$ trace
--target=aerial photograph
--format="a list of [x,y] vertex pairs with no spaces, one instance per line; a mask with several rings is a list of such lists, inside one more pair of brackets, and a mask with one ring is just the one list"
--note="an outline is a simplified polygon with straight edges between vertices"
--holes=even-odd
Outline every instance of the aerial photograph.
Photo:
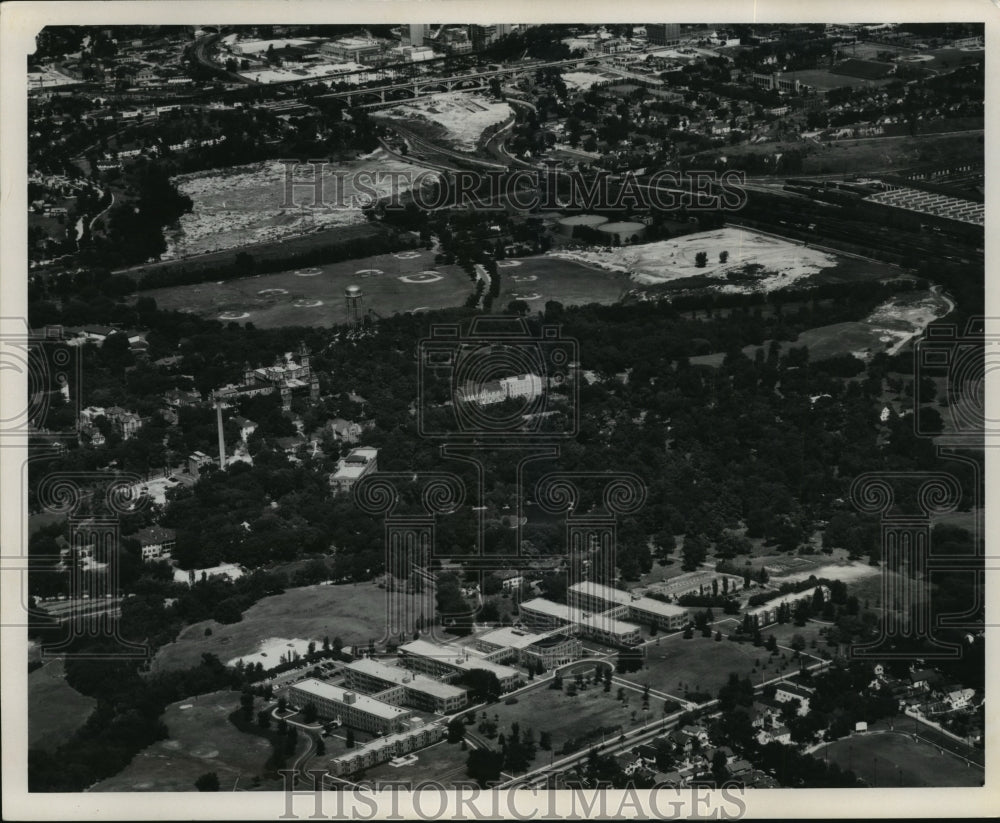
[[22,612],[27,666],[27,789],[28,793],[277,792],[316,785],[330,792],[383,784],[491,789],[877,789],[985,785],[985,378],[990,340],[985,324],[985,33],[983,23],[415,23],[249,24],[233,13],[202,25],[45,25],[27,58],[27,316],[22,328],[28,388],[23,536]]

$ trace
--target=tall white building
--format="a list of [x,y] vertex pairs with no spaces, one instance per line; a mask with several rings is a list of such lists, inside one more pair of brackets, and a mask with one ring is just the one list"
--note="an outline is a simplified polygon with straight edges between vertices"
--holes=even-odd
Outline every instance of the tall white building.
[[418,46],[424,45],[425,36],[428,28],[427,24],[409,24],[403,27],[403,45]]

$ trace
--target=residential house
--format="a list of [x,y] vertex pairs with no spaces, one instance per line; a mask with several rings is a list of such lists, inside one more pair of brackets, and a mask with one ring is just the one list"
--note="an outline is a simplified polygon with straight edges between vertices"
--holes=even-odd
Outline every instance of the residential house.
[[915,691],[924,692],[928,691],[936,687],[941,681],[941,675],[932,669],[912,669],[909,674],[909,678],[911,686]]
[[139,543],[143,561],[153,560],[170,555],[175,545],[175,530],[156,526],[152,526],[139,531],[135,536]]
[[945,700],[949,705],[952,710],[964,709],[970,705],[975,694],[975,690],[970,688],[964,688],[951,691],[946,694]]
[[780,703],[786,703],[795,700],[799,700],[799,707],[798,712],[799,716],[803,716],[808,713],[810,704],[811,692],[803,687],[783,681],[777,685],[775,693],[775,700]]
[[362,431],[362,426],[358,423],[341,418],[335,418],[327,422],[326,427],[336,439],[345,442],[352,444],[359,442]]
[[238,416],[232,419],[238,429],[241,441],[246,442],[251,435],[256,431],[257,427],[256,423],[242,416]]

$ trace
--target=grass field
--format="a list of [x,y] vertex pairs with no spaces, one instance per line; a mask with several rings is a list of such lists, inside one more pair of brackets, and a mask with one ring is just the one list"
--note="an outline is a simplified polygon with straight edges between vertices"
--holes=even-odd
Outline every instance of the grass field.
[[[152,662],[154,670],[180,669],[198,665],[204,652],[214,653],[224,662],[254,653],[266,639],[277,638],[315,640],[318,647],[325,636],[340,637],[345,645],[380,641],[384,635],[386,614],[385,592],[372,582],[354,585],[316,586],[297,588],[259,601],[246,611],[240,623],[222,625],[211,620],[194,624],[186,628],[175,642],[162,648]],[[212,635],[205,637],[205,629],[211,627]]]
[[[610,692],[605,693],[602,686],[591,685],[573,697],[565,693],[566,684],[573,682],[573,677],[565,677],[563,693],[544,686],[517,694],[517,704],[508,705],[502,702],[486,709],[491,720],[494,714],[499,715],[498,732],[508,735],[512,722],[518,722],[522,731],[531,727],[537,741],[542,730],[551,733],[553,751],[559,753],[567,741],[579,738],[601,727],[621,726],[623,731],[641,725],[643,721],[641,694],[628,689],[626,704],[615,699],[619,687],[612,685]],[[663,717],[663,701],[651,695],[649,711],[646,715],[646,722]],[[543,763],[547,753],[539,752],[538,764]],[[636,720],[632,720],[632,711],[636,711]],[[617,736],[617,732],[607,736]]]
[[532,257],[511,261],[500,261],[501,293],[494,305],[498,308],[505,307],[511,300],[524,299],[532,312],[542,310],[546,301],[555,300],[567,305],[581,305],[591,303],[607,304],[616,302],[631,285],[626,275],[594,268],[572,261],[549,257]]
[[846,174],[898,169],[926,163],[957,163],[963,160],[971,162],[982,162],[983,150],[983,134],[971,133],[967,135],[952,135],[930,134],[913,137],[878,137],[843,140],[818,146],[803,159],[802,177],[812,174]]
[[199,776],[214,771],[219,777],[221,791],[232,791],[236,785],[248,789],[253,777],[261,774],[273,747],[265,738],[239,732],[227,718],[239,705],[239,693],[226,691],[213,693],[183,700],[167,707],[162,718],[168,729],[169,737],[153,744],[138,754],[122,772],[97,784],[91,791],[113,792],[124,791],[196,791],[194,784]]
[[934,746],[909,734],[886,731],[853,736],[836,741],[814,752],[813,756],[821,758],[826,756],[843,767],[849,767],[871,786],[881,787],[964,786],[982,786],[984,781],[984,771],[968,764],[951,754],[942,753]]
[[[441,308],[462,305],[472,289],[471,279],[456,266],[435,267],[433,252],[421,250],[404,259],[388,254],[316,267],[221,282],[211,282],[149,290],[141,294],[155,298],[160,308],[179,310],[216,318],[222,316],[266,328],[294,325],[327,327],[348,322],[344,293],[348,285],[360,285],[365,295],[363,307],[384,316],[424,308]],[[436,269],[440,277],[432,282],[404,282],[398,278]],[[307,301],[309,306],[296,305],[296,301]]]
[[[385,317],[400,312],[461,306],[473,289],[469,276],[457,266],[435,266],[433,252],[420,250],[400,256],[389,254],[304,269],[218,282],[210,282],[148,290],[141,294],[155,298],[160,308],[194,313],[206,317],[248,322],[262,328],[296,325],[327,327],[348,322],[343,290],[349,285],[360,285],[365,295],[363,308]],[[501,294],[495,307],[505,307],[512,299],[524,299],[533,311],[542,309],[546,300],[557,300],[566,305],[616,302],[629,287],[627,276],[584,266],[574,262],[546,257],[536,257],[500,262]],[[438,278],[427,277],[425,282],[406,282],[403,278],[434,270]]]
[[[876,309],[869,317],[856,321],[848,321],[817,327],[803,331],[795,342],[779,341],[780,349],[784,354],[789,348],[807,346],[811,360],[819,360],[845,354],[852,354],[867,359],[879,352],[892,350],[902,346],[936,317],[944,316],[948,310],[948,302],[931,291],[901,294]],[[717,352],[690,358],[692,364],[720,366],[725,354]],[[745,354],[752,358],[758,346],[752,345],[742,348]],[[770,341],[765,341],[762,347],[766,350]]]
[[66,682],[63,662],[60,657],[28,674],[28,748],[40,748],[52,752],[60,745],[66,742],[71,735],[86,722],[98,702],[93,698],[79,693]]
[[[463,750],[460,744],[441,741],[414,753],[417,757],[417,762],[396,768],[386,763],[380,764],[364,771],[361,779],[375,783],[387,783],[391,781],[403,781],[415,787],[426,781],[434,781],[447,786],[453,781],[468,779],[466,775],[466,764],[471,748]],[[313,767],[319,765],[319,761],[315,761]]]
[[869,79],[864,79],[856,76],[844,74],[837,74],[825,69],[793,71],[788,74],[802,83],[815,88],[822,93],[831,89],[847,87],[855,88],[868,87],[877,87],[888,84],[893,79],[880,77]]
[[[790,652],[785,651],[786,659],[782,664],[779,655],[773,659],[764,647],[756,647],[749,643],[737,643],[724,638],[730,623],[720,624],[724,639],[718,642],[702,637],[697,631],[690,641],[676,636],[646,645],[646,668],[621,677],[639,685],[649,683],[652,688],[682,696],[685,691],[708,693],[714,697],[720,687],[726,683],[731,672],[737,673],[740,678],[748,677],[756,684],[787,674],[794,674],[800,669],[799,661],[793,660]],[[762,667],[753,672],[756,661],[760,661]],[[807,658],[808,663],[816,662]]]

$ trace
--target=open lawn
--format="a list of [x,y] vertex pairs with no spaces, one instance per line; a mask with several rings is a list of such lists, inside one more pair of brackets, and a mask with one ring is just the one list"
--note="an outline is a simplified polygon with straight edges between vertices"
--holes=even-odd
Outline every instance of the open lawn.
[[[457,266],[435,266],[433,251],[418,250],[396,254],[387,254],[317,267],[219,282],[210,282],[148,290],[141,294],[155,298],[160,308],[194,313],[206,317],[247,322],[263,328],[293,325],[328,327],[349,322],[343,292],[348,285],[360,286],[364,294],[363,310],[387,317],[395,313],[439,309],[462,305],[473,288],[469,276]],[[532,311],[541,310],[549,299],[568,305],[617,302],[630,285],[626,276],[565,260],[542,256],[500,261],[501,294],[495,305],[502,308],[514,299],[526,300]]]
[[57,658],[28,674],[28,747],[53,751],[68,740],[72,734],[84,724],[98,703],[94,698],[79,693],[66,682],[62,658]]
[[[563,692],[548,688],[547,682],[540,687],[517,694],[517,703],[511,705],[501,702],[485,709],[487,715],[492,721],[494,713],[499,716],[498,732],[509,735],[512,722],[518,722],[522,731],[529,728],[533,730],[537,742],[541,732],[546,731],[552,735],[552,749],[557,755],[568,741],[581,738],[602,728],[619,727],[624,731],[642,724],[643,717],[641,693],[628,688],[624,704],[616,699],[619,686],[613,684],[611,690],[605,694],[602,685],[592,685],[572,696],[566,693],[567,686],[575,679],[569,676],[564,678]],[[663,717],[663,701],[651,694],[646,722]],[[543,763],[547,753],[540,750],[536,764]],[[619,731],[605,733],[608,738],[617,737]],[[477,723],[483,710],[477,710]],[[636,712],[636,720],[632,719],[632,712]],[[598,733],[596,740],[602,739]],[[468,728],[475,730],[475,725]]]
[[[385,591],[373,583],[351,584],[295,588],[257,602],[245,612],[240,623],[222,625],[210,619],[187,627],[174,642],[162,648],[154,659],[153,668],[158,671],[191,667],[200,663],[202,654],[208,652],[216,655],[224,662],[255,654],[261,645],[270,639],[313,640],[320,646],[324,637],[340,637],[345,645],[380,641],[385,633],[386,619]],[[211,628],[213,634],[205,636],[205,628]],[[276,655],[271,665],[277,665],[280,661]]]
[[113,792],[130,791],[194,791],[197,778],[208,772],[216,772],[220,782],[220,791],[230,791],[237,787],[249,788],[253,777],[261,775],[272,750],[270,742],[263,737],[241,733],[227,718],[240,704],[239,692],[222,691],[182,700],[167,707],[162,718],[168,729],[169,737],[153,744],[138,754],[122,772],[97,784],[91,791]]
[[968,786],[981,786],[984,782],[983,770],[939,749],[921,739],[914,740],[913,735],[899,732],[882,731],[852,736],[836,741],[814,752],[813,756],[821,758],[826,756],[843,767],[851,769],[871,786],[879,787]]
[[[825,628],[825,624],[809,620],[802,626],[797,626],[793,623],[775,624],[762,629],[762,635],[765,639],[771,635],[775,636],[779,646],[790,647],[794,635],[800,635],[806,642],[805,653],[818,654],[819,649],[825,648],[825,638],[820,635],[820,631]],[[817,649],[810,649],[811,643],[815,639],[817,643]]]
[[859,174],[905,168],[919,164],[944,162],[957,164],[961,161],[981,162],[983,154],[983,133],[971,132],[966,135],[929,134],[912,137],[877,137],[842,140],[817,146],[803,159],[802,177],[812,174]]
[[[678,635],[645,645],[646,667],[639,671],[620,676],[639,685],[649,683],[652,688],[683,697],[685,691],[707,693],[714,697],[721,686],[725,685],[731,672],[737,673],[740,678],[748,677],[756,684],[787,674],[794,674],[800,669],[799,661],[792,660],[791,652],[785,651],[786,661],[782,663],[779,655],[774,658],[762,647],[756,647],[749,643],[738,643],[728,640],[725,635],[731,624],[727,623],[718,626],[723,633],[722,642],[702,637],[699,631],[688,641]],[[763,667],[753,671],[758,659]],[[808,663],[815,662],[807,658]]]
[[511,300],[520,299],[526,301],[532,312],[543,310],[546,301],[554,300],[566,305],[580,305],[592,303],[610,304],[619,300],[630,286],[627,276],[620,273],[608,271],[569,260],[538,256],[498,262],[498,268],[501,280],[501,295],[495,302],[495,308],[504,308]]
[[[895,354],[932,321],[947,314],[950,309],[948,302],[938,294],[930,291],[902,293],[877,308],[867,318],[821,326],[803,331],[794,342],[778,341],[783,354],[790,348],[808,347],[811,360],[820,360],[845,354],[851,354],[866,360],[883,351]],[[715,366],[721,365],[724,356],[721,352],[689,358],[692,364]],[[762,346],[751,345],[743,348],[743,353],[752,358],[759,347],[766,351],[771,341],[765,341]]]
[[679,556],[674,558],[667,558],[667,564],[661,564],[659,560],[654,560],[651,570],[640,577],[639,586],[647,586],[666,581],[686,573],[682,567],[682,561]]
[[867,79],[849,74],[837,74],[825,69],[815,69],[790,72],[788,74],[803,83],[816,89],[821,92],[825,92],[831,89],[847,87],[855,88],[868,87],[876,87],[888,84],[893,78],[881,77],[875,77]]
[[[456,266],[435,267],[433,251],[419,251],[388,254],[303,269],[220,282],[210,282],[148,290],[141,294],[155,298],[160,308],[194,313],[202,316],[251,323],[263,329],[291,325],[328,327],[349,322],[343,293],[348,285],[360,286],[364,294],[363,309],[386,317],[398,312],[461,306],[473,288],[469,276]],[[436,277],[417,278],[417,282],[401,280],[426,271],[436,271]]]
[[[391,781],[403,781],[414,787],[426,781],[433,781],[448,786],[454,781],[467,780],[466,763],[472,747],[463,750],[460,743],[449,743],[444,740],[415,752],[418,761],[409,765],[395,767],[386,762],[365,770],[360,779],[374,783],[387,783]],[[312,763],[313,769],[321,764],[318,759]]]

